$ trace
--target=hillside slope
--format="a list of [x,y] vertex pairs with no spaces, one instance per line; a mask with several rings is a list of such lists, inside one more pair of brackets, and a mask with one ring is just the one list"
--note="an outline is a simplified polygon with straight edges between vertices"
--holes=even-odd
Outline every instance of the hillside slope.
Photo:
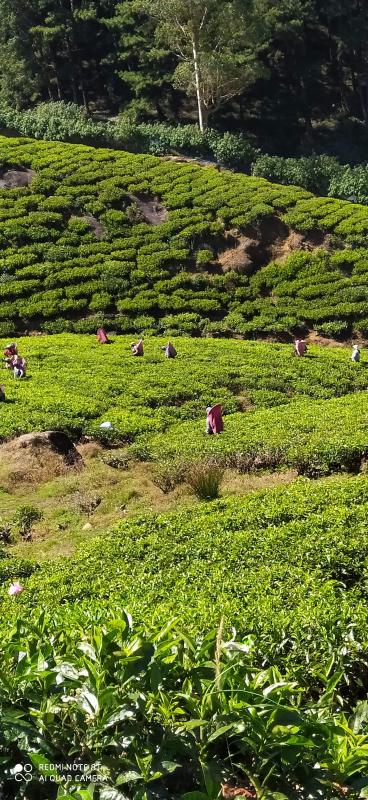
[[[75,602],[88,613],[93,602],[98,619],[108,604],[124,604],[139,619],[161,624],[174,617],[192,632],[207,630],[216,625],[223,614],[227,632],[235,624],[241,636],[252,633],[256,638],[258,653],[281,663],[285,661],[285,637],[290,661],[303,666],[304,675],[312,675],[318,659],[327,665],[331,655],[331,646],[341,647],[345,642],[352,656],[358,640],[365,647],[368,640],[366,601],[367,597],[367,540],[366,533],[368,482],[365,475],[356,478],[342,477],[313,483],[301,478],[286,487],[252,493],[242,498],[230,498],[177,513],[143,516],[119,523],[111,531],[84,543],[74,556],[41,565],[31,564],[21,572],[20,562],[3,561],[0,582],[22,573],[25,590],[16,605],[1,590],[0,603],[5,619],[10,619],[42,603],[42,608],[51,611],[63,605],[72,615]],[[349,626],[356,625],[356,639],[349,640]]]
[[365,335],[368,328],[366,304],[368,293],[367,251],[364,247],[368,230],[368,208],[329,198],[317,198],[302,189],[275,185],[261,179],[146,156],[73,145],[0,137],[1,178],[0,183],[0,333],[4,336],[30,330],[92,332],[101,322],[118,331],[252,336],[256,335],[287,336],[312,330],[330,336]]
[[[0,409],[0,442],[30,431],[56,429],[69,433],[77,441],[84,433],[108,445],[131,443],[128,458],[167,463],[171,483],[181,479],[181,465],[214,458],[226,466],[244,471],[287,466],[312,477],[342,469],[357,471],[367,456],[367,404],[368,372],[364,355],[360,364],[352,364],[347,348],[311,346],[305,359],[295,358],[290,344],[175,338],[178,356],[174,361],[166,359],[160,349],[165,339],[152,337],[146,344],[144,359],[136,359],[131,356],[128,337],[115,337],[112,346],[101,347],[93,336],[66,335],[21,338],[18,345],[28,361],[27,380],[15,382],[10,370],[2,370],[1,381],[5,386],[7,402]],[[216,401],[221,402],[225,415],[225,435],[212,437],[205,436],[205,408]],[[99,427],[105,421],[110,421],[112,429],[104,430]]]

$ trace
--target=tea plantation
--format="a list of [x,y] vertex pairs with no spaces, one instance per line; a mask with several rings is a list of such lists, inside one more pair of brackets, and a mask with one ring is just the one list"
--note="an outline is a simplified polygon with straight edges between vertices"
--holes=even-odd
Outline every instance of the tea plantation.
[[[175,339],[178,355],[174,361],[166,360],[160,350],[165,340],[149,338],[143,359],[132,359],[128,338],[116,336],[113,345],[101,347],[92,336],[64,335],[22,338],[18,345],[28,361],[27,381],[14,381],[11,372],[3,371],[2,378],[8,401],[1,408],[0,439],[39,429],[62,429],[76,438],[87,433],[108,444],[133,443],[128,451],[129,456],[144,460],[165,461],[175,483],[175,463],[200,461],[210,457],[243,471],[255,466],[272,468],[286,464],[297,468],[301,473],[316,476],[340,469],[358,469],[368,450],[366,437],[368,370],[364,363],[351,364],[348,349],[311,347],[305,359],[296,359],[290,345],[221,340]],[[208,438],[204,432],[205,408],[216,401],[221,402],[225,413],[225,436]],[[102,421],[110,421],[113,429],[106,431],[100,428]]]
[[[245,499],[223,501],[179,514],[145,517],[122,525],[86,546],[74,558],[42,566],[3,561],[2,578],[20,577],[25,588],[19,597],[9,598],[3,589],[0,602],[3,616],[0,685],[1,741],[5,787],[16,787],[10,771],[25,760],[34,765],[34,791],[39,792],[40,781],[50,768],[62,785],[60,766],[82,751],[87,781],[100,798],[179,796],[193,792],[202,799],[219,795],[221,784],[237,781],[250,795],[276,800],[292,798],[339,798],[340,787],[352,798],[364,797],[368,764],[367,719],[367,514],[368,482],[365,476],[315,483],[302,479],[285,489],[254,494]],[[70,775],[67,796],[88,799],[82,779]],[[123,609],[124,605],[135,611],[136,627]]]
[[[318,198],[299,188],[276,185],[260,179],[190,164],[180,164],[148,156],[66,144],[0,137],[0,162],[3,177],[0,190],[0,333],[6,336],[28,330],[92,332],[98,324],[112,322],[117,332],[139,331],[248,336],[283,335],[315,328],[324,335],[345,337],[354,332],[365,334],[368,326],[366,307],[368,284],[366,237],[368,229],[368,208],[332,198]],[[291,254],[281,267],[267,266],[272,257],[272,244],[285,242],[293,231],[306,236],[303,247],[314,248],[319,244],[323,250]],[[241,269],[235,267],[230,250],[244,256]],[[247,259],[241,250],[248,244]]]
[[[16,380],[8,369],[0,370],[7,401],[0,403],[0,451],[10,453],[12,438],[29,431],[62,430],[109,470],[109,485],[118,513],[98,537],[93,532],[93,509],[86,512],[83,543],[71,556],[37,561],[31,538],[12,539],[5,510],[23,504],[17,516],[41,519],[26,497],[32,490],[32,477],[15,471],[6,483],[1,471],[0,548],[0,795],[6,800],[215,800],[239,796],[264,800],[328,800],[368,798],[368,617],[367,613],[368,515],[368,360],[363,348],[361,363],[351,363],[349,347],[309,345],[304,359],[293,356],[291,336],[313,330],[331,339],[364,338],[368,330],[368,208],[254,178],[148,156],[66,144],[0,137],[0,348],[14,337],[28,365],[26,379]],[[119,470],[154,485],[161,498],[172,497],[171,513],[151,513],[127,514],[115,475]],[[229,475],[226,493],[211,502],[200,502],[188,494],[184,505],[179,485],[198,471]],[[64,497],[79,482],[79,519],[86,467],[72,477],[46,475],[43,498],[59,505],[60,535],[65,528]],[[281,476],[285,485],[236,495],[231,486],[253,473],[266,481]],[[205,408],[217,401],[224,407],[224,432],[219,436],[205,435]],[[129,343],[141,333],[145,339],[144,358],[132,358]],[[94,331],[103,323],[112,333],[110,346],[98,345]],[[172,337],[178,354],[175,360],[166,359],[160,348]],[[92,488],[103,493],[100,469],[92,473]]]

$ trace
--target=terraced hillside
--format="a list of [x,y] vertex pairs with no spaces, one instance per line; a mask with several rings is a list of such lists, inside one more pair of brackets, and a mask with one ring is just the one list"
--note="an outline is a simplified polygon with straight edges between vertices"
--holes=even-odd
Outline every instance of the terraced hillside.
[[[8,800],[72,798],[76,800],[219,800],[241,796],[259,800],[356,800],[368,796],[367,668],[368,370],[365,349],[359,363],[351,363],[350,348],[340,344],[322,348],[311,335],[306,357],[296,358],[290,343],[243,341],[248,337],[286,338],[312,330],[333,338],[367,335],[368,209],[215,169],[93,148],[1,138],[2,172],[0,179],[0,348],[14,332],[43,333],[16,339],[28,365],[26,378],[18,381],[4,365],[0,375],[6,398],[0,405],[0,620],[0,791]],[[224,407],[224,432],[218,436],[205,435],[205,408],[217,401]],[[131,332],[145,334],[144,358],[131,357]],[[103,322],[113,332],[111,345],[101,346],[91,334]],[[82,760],[87,773],[62,779],[63,764]],[[177,349],[177,359],[167,360],[161,350],[170,335]],[[69,460],[52,444],[66,435]],[[53,786],[45,781],[45,766],[53,769]],[[24,779],[22,764],[32,767]]]
[[90,332],[103,322],[118,332],[164,332],[189,334],[283,336],[314,329],[327,336],[367,335],[368,251],[365,247],[368,230],[368,208],[330,198],[317,198],[301,189],[270,184],[266,180],[145,156],[88,147],[0,137],[0,227],[0,333],[5,336],[29,330]]

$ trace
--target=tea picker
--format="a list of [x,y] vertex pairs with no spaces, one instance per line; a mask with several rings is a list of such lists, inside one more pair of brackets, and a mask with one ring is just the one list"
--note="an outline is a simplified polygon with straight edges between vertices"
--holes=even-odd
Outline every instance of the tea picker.
[[14,378],[18,378],[20,379],[26,377],[26,369],[27,363],[25,359],[19,356],[15,356],[12,361],[13,373]]
[[144,354],[144,350],[143,339],[141,339],[136,343],[132,342],[131,347],[131,351],[133,356],[143,356]]
[[207,414],[206,423],[206,433],[210,435],[222,433],[224,427],[222,415],[222,408],[221,404],[215,404],[215,405],[206,409]]
[[176,358],[177,354],[177,352],[173,344],[169,341],[167,345],[162,347],[161,346],[161,350],[165,352],[166,359],[167,358],[172,359]]
[[295,355],[299,357],[303,357],[306,354],[307,350],[306,342],[304,340],[300,339],[296,339],[294,343],[294,351]]
[[97,333],[97,339],[100,344],[111,344],[111,341],[110,341],[104,328],[98,328]]

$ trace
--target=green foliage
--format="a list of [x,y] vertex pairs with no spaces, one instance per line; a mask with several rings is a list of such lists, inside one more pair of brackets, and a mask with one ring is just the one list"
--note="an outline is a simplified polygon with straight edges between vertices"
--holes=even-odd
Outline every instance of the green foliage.
[[[218,448],[231,459],[231,451],[249,453],[257,446],[264,462],[271,463],[271,450],[277,452],[276,463],[288,453],[293,436],[288,430],[289,426],[300,433],[299,444],[301,451],[308,442],[309,421],[318,415],[322,440],[328,443],[333,435],[328,420],[328,413],[345,414],[347,427],[338,424],[340,443],[364,446],[364,393],[368,386],[368,376],[363,355],[361,365],[351,364],[349,351],[344,348],[328,348],[310,347],[306,358],[294,358],[291,345],[206,339],[174,338],[178,355],[175,360],[166,360],[160,348],[167,342],[167,335],[146,340],[144,359],[133,359],[130,351],[131,335],[113,336],[114,344],[101,348],[94,336],[70,334],[28,337],[18,340],[19,350],[27,358],[29,380],[15,383],[10,372],[3,369],[0,382],[5,385],[7,403],[1,405],[0,439],[35,430],[62,429],[76,436],[85,433],[101,437],[100,423],[109,419],[112,424],[114,440],[129,441],[148,435],[150,439],[142,449],[149,448],[155,458],[159,448],[180,451],[184,445],[193,457]],[[206,437],[204,432],[205,408],[215,401],[221,402],[226,416],[226,437]],[[94,332],[104,319],[96,317],[87,321]],[[150,438],[169,428],[171,434],[156,442]],[[350,410],[356,404],[358,428],[354,431],[354,416]],[[320,447],[317,434],[311,441],[312,451]],[[238,413],[244,407],[257,406],[252,412]],[[62,330],[65,320],[56,317]],[[147,318],[141,323],[148,326],[152,320]],[[185,446],[186,429],[189,437]]]
[[[252,164],[252,174],[265,178],[275,183],[301,186],[314,193],[325,195],[329,194],[336,197],[346,197],[337,188],[343,169],[335,158],[325,155],[321,155],[298,158],[286,158],[274,156],[262,155]],[[329,191],[333,184],[335,191]]]
[[[63,797],[66,792],[77,800],[89,800],[98,792],[101,799],[166,797],[214,800],[219,795],[222,783],[233,780],[257,789],[258,796],[276,800],[287,796],[295,783],[311,797],[336,798],[336,781],[355,800],[365,784],[368,747],[364,726],[367,714],[366,703],[361,702],[352,710],[339,708],[339,670],[320,671],[321,689],[318,699],[312,697],[290,671],[271,666],[258,669],[253,666],[254,637],[224,641],[221,627],[201,639],[194,639],[171,624],[151,632],[133,625],[129,614],[118,607],[103,622],[97,609],[59,609],[53,614],[33,612],[27,621],[22,614],[16,627],[3,640],[0,707],[2,758],[0,777],[6,780],[7,797],[20,798],[25,788],[30,797],[46,788],[48,797]],[[28,783],[16,776],[20,764],[32,764]],[[68,769],[67,765],[78,764],[83,757],[83,771]]]
[[196,125],[175,126],[159,123],[137,123],[125,117],[114,123],[94,122],[87,116],[82,108],[73,103],[57,102],[40,103],[33,109],[29,108],[25,111],[16,110],[4,104],[0,107],[0,119],[4,127],[15,129],[22,135],[53,141],[84,141],[88,144],[92,141],[99,146],[114,146],[123,147],[132,152],[148,153],[158,156],[179,152],[189,156],[212,160],[227,167],[249,172],[253,161],[259,152],[244,135],[227,133],[222,134],[213,129],[208,129],[201,133]]
[[[0,323],[5,336],[40,327],[47,332],[75,331],[88,332],[104,324],[126,333],[159,332],[194,335],[293,336],[313,327],[329,335],[347,337],[357,330],[367,296],[365,239],[368,229],[368,212],[365,207],[328,198],[317,198],[300,189],[267,183],[263,178],[247,177],[189,164],[176,164],[144,156],[72,145],[1,138],[0,147],[4,163],[28,166],[36,171],[35,186],[0,190],[0,241],[3,247],[0,262]],[[337,250],[295,253],[281,264],[270,264],[262,269],[254,262],[251,275],[233,270],[223,274],[217,256],[229,245],[225,230],[235,225],[241,235],[244,228],[262,243],[279,214],[287,225],[323,240],[323,233],[334,234]],[[144,202],[152,202],[155,197],[167,209],[168,217],[153,226],[144,219]],[[138,215],[131,216],[132,198]]]
[[367,546],[364,522],[367,510],[368,485],[366,476],[342,478],[314,483],[302,478],[286,487],[203,504],[179,513],[141,517],[120,523],[110,532],[83,545],[75,556],[44,565],[23,581],[24,591],[15,601],[3,591],[0,602],[10,631],[14,618],[21,618],[39,605],[52,614],[65,605],[66,617],[72,621],[75,612],[96,614],[96,621],[112,616],[121,603],[130,608],[137,618],[153,626],[174,617],[192,633],[210,630],[223,617],[227,636],[234,625],[242,637],[250,636],[254,642],[250,651],[253,664],[289,669],[312,690],[321,691],[321,674],[332,669],[337,672],[340,692],[353,703],[360,698],[363,684],[368,634],[366,607],[366,572]]

